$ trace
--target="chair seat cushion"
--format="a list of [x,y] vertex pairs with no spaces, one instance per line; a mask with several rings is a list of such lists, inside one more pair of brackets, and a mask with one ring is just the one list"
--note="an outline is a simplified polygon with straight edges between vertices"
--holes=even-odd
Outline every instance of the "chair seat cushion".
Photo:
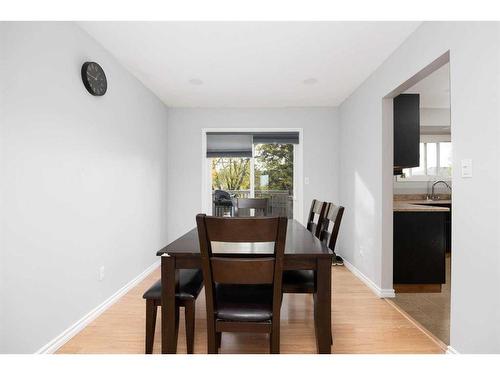
[[[203,286],[203,275],[201,270],[197,269],[180,269],[179,272],[179,290],[176,294],[176,298],[182,300],[189,300],[196,299]],[[159,280],[154,284],[144,293],[143,298],[150,299],[161,300],[161,293],[162,289],[161,284],[161,280]]]
[[283,272],[283,288],[286,290],[287,287],[292,287],[295,289],[314,290],[314,271],[310,270],[290,270]]
[[216,304],[216,318],[221,320],[230,321],[257,322],[270,321],[272,317],[272,310],[273,294],[272,285],[239,285],[217,284],[215,288]]

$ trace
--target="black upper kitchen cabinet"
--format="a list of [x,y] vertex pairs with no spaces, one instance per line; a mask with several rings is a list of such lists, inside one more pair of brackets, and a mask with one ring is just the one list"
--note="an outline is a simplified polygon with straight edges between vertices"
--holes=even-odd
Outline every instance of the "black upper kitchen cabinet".
[[401,94],[393,99],[394,140],[394,171],[404,168],[410,168],[419,166],[419,149],[420,137],[419,94]]

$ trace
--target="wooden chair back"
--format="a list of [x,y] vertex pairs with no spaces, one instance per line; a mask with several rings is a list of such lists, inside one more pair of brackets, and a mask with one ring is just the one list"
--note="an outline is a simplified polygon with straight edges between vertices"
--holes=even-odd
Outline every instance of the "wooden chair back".
[[[201,256],[206,290],[210,290],[213,283],[232,284],[275,284],[281,291],[281,277],[286,236],[287,219],[283,217],[260,218],[227,218],[206,216],[204,213],[196,216],[197,222]],[[233,243],[274,242],[274,253],[267,256],[251,257],[247,254],[222,254],[218,255],[212,252],[212,241]]]
[[[313,199],[310,210],[307,223],[307,229],[313,233],[317,238],[320,238],[323,222],[326,212],[327,207],[327,203],[323,202]],[[318,215],[317,222],[315,222],[315,216]]]
[[[231,218],[207,216],[203,213],[196,216],[206,298],[208,353],[216,353],[220,344],[220,332],[225,331],[263,331],[271,334],[271,353],[279,353],[279,334],[280,314],[282,295],[282,280],[287,224],[287,217],[251,217],[247,218],[235,217]],[[272,317],[270,322],[266,324],[259,323],[215,320],[217,308],[216,284],[270,285],[272,289]],[[212,242],[224,242],[231,243],[274,242],[274,252],[268,256],[253,256],[249,254],[230,253],[218,254],[212,252]]]
[[267,216],[268,212],[268,198],[237,198],[234,206],[235,212],[235,216],[240,217],[249,216],[250,209],[255,209],[255,216]]
[[[325,216],[323,220],[321,233],[319,238],[325,243],[327,244],[328,248],[334,252],[337,239],[342,218],[344,211],[344,206],[338,206],[332,203],[328,203],[327,206]],[[330,225],[333,229],[329,230]]]

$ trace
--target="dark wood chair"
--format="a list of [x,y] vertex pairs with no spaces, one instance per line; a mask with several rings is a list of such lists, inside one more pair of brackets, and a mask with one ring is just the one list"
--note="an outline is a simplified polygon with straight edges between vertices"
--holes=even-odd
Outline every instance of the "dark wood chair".
[[234,208],[235,216],[238,217],[250,216],[250,209],[255,209],[255,216],[267,216],[268,212],[268,198],[235,198]]
[[338,237],[340,226],[344,211],[344,207],[335,205],[332,203],[328,203],[326,214],[323,221],[322,225],[322,229],[320,235],[320,240],[324,242],[333,253],[335,253],[335,249],[336,243]]
[[[317,289],[316,284],[316,279],[314,271],[310,270],[291,270],[283,272],[283,293],[315,293]],[[331,251],[334,252],[337,238],[338,236],[340,225],[344,210],[344,207],[328,203],[326,209],[326,213],[322,222],[319,239],[324,242]],[[331,336],[331,341],[333,344],[333,339]]]
[[[308,230],[312,232],[319,239],[322,228],[322,223],[326,214],[327,204],[326,202],[322,202],[315,199],[313,199],[310,210],[306,226]],[[315,218],[317,216],[317,220],[315,223]]]
[[[327,203],[326,213],[322,223],[319,239],[324,242],[327,247],[333,252],[334,251],[344,210],[344,207],[335,205],[331,203]],[[316,290],[316,285],[314,272],[310,270],[292,270],[288,271],[284,271],[283,280],[283,293],[314,293]]]
[[[206,299],[208,354],[217,353],[221,343],[222,332],[258,332],[270,334],[270,353],[279,353],[280,339],[280,312],[282,296],[282,277],[287,225],[287,219],[283,217],[233,218],[209,217],[202,213],[196,216],[204,279]],[[242,242],[274,242],[274,253],[269,255],[231,254],[226,252],[218,254],[212,252],[212,241],[231,243]]]
[[[196,299],[200,292],[203,286],[203,275],[201,269],[186,269],[179,271],[179,289],[176,295],[176,337],[178,332],[179,312],[179,306],[184,307],[185,311],[186,340],[187,346],[187,353],[191,355],[194,351],[195,312],[195,305]],[[144,293],[143,298],[146,299],[146,326],[145,349],[145,354],[151,354],[153,349],[155,328],[156,324],[157,307],[161,305],[161,280],[159,280],[154,284]]]

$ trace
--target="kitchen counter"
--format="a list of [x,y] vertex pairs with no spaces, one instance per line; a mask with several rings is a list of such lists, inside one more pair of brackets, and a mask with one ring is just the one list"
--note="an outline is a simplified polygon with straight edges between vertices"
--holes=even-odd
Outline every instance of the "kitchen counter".
[[447,207],[442,207],[437,205],[442,204],[451,204],[451,200],[431,200],[431,201],[423,199],[424,200],[394,200],[393,210],[396,212],[448,212],[451,210]]
[[445,251],[451,247],[451,195],[440,194],[436,200],[427,200],[425,194],[402,194],[394,196],[393,259],[393,280],[395,292],[439,292],[445,280]]

